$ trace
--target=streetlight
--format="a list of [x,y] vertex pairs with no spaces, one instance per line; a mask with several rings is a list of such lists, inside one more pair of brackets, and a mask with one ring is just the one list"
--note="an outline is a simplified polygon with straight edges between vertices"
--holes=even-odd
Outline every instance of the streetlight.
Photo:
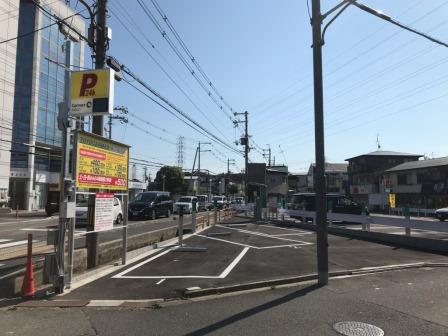
[[[328,283],[328,241],[327,218],[325,180],[325,157],[324,134],[323,88],[322,69],[322,46],[324,43],[324,37],[327,29],[348,6],[353,5],[366,12],[423,37],[438,44],[448,47],[448,44],[434,38],[424,33],[418,31],[401,23],[379,11],[371,8],[354,0],[344,0],[340,3],[325,13],[321,15],[320,0],[312,0],[312,17],[311,21],[313,38],[313,63],[314,85],[315,148],[316,163],[315,178],[316,202],[316,223],[318,274],[318,283],[324,285]],[[321,32],[321,26],[324,20],[338,9],[340,10],[330,19]]]

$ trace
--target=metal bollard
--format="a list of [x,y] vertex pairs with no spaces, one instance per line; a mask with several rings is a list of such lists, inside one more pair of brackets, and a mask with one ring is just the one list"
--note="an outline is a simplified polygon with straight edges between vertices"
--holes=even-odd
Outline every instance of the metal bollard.
[[362,220],[362,231],[367,231],[367,227],[366,214],[366,210],[365,205],[362,205],[362,212],[361,214],[363,219]]
[[195,233],[196,231],[197,222],[196,213],[197,213],[196,208],[196,202],[193,202],[192,205],[192,233]]
[[408,205],[406,205],[403,210],[404,215],[406,220],[405,233],[406,236],[411,236],[411,225],[410,214],[410,210]]

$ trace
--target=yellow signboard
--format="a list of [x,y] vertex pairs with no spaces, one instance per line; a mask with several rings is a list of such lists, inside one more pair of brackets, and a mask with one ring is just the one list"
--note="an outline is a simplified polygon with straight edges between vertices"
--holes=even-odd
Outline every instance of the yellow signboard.
[[76,143],[76,186],[79,188],[88,188],[112,190],[128,190],[128,168],[129,146],[86,132],[78,131]]
[[110,69],[96,69],[98,70],[78,71],[71,72],[71,76],[70,97],[71,101],[70,106],[70,114],[78,116],[81,115],[99,115],[112,113],[114,86],[114,72]]
[[389,196],[389,207],[391,208],[395,208],[396,206],[396,194],[392,193],[390,193]]

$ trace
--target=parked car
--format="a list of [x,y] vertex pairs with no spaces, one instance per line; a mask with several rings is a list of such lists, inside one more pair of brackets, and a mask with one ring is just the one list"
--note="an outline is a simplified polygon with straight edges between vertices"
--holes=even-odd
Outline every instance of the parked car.
[[197,195],[197,211],[204,211],[211,208],[211,204],[208,199],[208,195]]
[[[88,202],[88,198],[79,198],[76,203],[76,219],[75,226],[86,226],[87,224]],[[114,197],[113,214],[114,224],[121,224],[123,220],[123,212],[121,203],[118,198]]]
[[437,218],[441,221],[448,219],[448,207],[444,208],[441,208],[436,210],[435,213],[436,218]]
[[228,203],[227,198],[226,196],[214,196],[212,199],[212,205],[213,207],[216,200],[217,204],[217,208],[219,209],[222,209],[226,207],[227,207]]
[[191,214],[192,212],[193,206],[193,202],[196,202],[197,204],[197,197],[193,196],[183,196],[178,199],[178,200],[174,205],[174,211],[175,213],[179,213],[180,209],[180,207],[183,207],[183,211],[184,215],[186,213]]
[[128,209],[128,219],[141,218],[148,218],[155,219],[160,216],[165,215],[163,216],[169,217],[173,210],[173,203],[170,197],[170,193],[161,191],[149,191],[145,192],[142,192],[137,195],[133,202],[130,202]]
[[[332,213],[350,214],[354,214],[361,215],[363,211],[363,205],[359,203],[344,195],[338,194],[327,194],[327,208],[329,208],[329,203],[332,203]],[[290,203],[288,203],[288,208],[294,210],[316,211],[316,206],[315,193],[297,193],[293,195]],[[298,219],[303,219],[303,218],[295,216],[290,216]],[[365,209],[366,215],[370,215],[367,209]]]
[[244,205],[245,204],[245,200],[244,197],[235,197],[234,202],[234,204]]

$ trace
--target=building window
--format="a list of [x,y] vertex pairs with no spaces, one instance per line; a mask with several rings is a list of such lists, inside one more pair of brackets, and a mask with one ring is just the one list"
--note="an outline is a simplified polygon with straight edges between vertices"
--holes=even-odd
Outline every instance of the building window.
[[403,174],[401,174],[397,176],[397,181],[398,185],[407,185],[407,175]]

